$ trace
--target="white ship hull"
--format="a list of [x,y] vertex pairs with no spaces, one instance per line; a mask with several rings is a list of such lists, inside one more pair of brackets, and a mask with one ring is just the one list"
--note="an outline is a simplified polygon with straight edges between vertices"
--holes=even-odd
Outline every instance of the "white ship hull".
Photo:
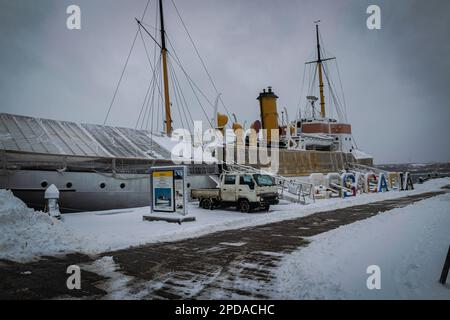
[[[103,174],[88,172],[69,172],[22,170],[10,170],[0,172],[0,188],[9,189],[30,207],[41,210],[45,207],[44,197],[45,187],[54,183],[60,191],[60,207],[62,212],[75,212],[105,210],[138,207],[151,206],[150,179],[148,174],[121,174],[114,178],[111,174]],[[208,185],[214,188],[215,182],[207,176],[188,176],[188,182],[192,188]]]

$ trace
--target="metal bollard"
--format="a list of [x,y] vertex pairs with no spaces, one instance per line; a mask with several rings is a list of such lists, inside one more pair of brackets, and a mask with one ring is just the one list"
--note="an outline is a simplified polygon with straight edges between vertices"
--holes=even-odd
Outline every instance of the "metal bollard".
[[44,197],[47,203],[46,204],[46,209],[45,211],[52,217],[59,219],[61,219],[61,214],[59,210],[59,206],[58,202],[59,198],[59,191],[57,187],[53,184],[46,189]]

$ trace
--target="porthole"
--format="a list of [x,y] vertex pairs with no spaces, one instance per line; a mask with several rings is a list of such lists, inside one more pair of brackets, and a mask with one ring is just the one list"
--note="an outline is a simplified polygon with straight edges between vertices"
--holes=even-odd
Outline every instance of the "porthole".
[[48,184],[48,182],[46,181],[42,181],[41,184],[42,189],[43,188],[47,188]]
[[71,187],[72,189],[72,185],[73,186],[71,182],[69,182],[66,184],[66,188],[70,189]]
[[101,185],[99,185],[101,189],[103,189],[107,186],[106,185],[103,181],[102,183],[99,184]]
[[126,185],[125,183],[121,183],[120,186],[121,189],[123,189],[127,186]]

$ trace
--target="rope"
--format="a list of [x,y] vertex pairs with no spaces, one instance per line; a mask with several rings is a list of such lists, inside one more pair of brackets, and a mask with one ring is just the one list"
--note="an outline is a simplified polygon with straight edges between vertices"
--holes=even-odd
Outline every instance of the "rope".
[[[200,61],[212,85],[215,91],[216,95],[219,95],[219,92],[209,72],[203,59],[200,54],[194,41],[190,34],[186,25],[183,20],[179,11],[174,1],[175,0],[171,0],[172,3],[181,22],[191,42]],[[228,116],[231,120],[231,115],[223,101],[221,97],[219,97],[219,99],[224,108],[227,113]]]
[[347,105],[345,97],[345,90],[344,92],[341,78],[338,63],[336,58],[335,64],[336,62],[336,67],[340,84],[342,94],[343,98],[344,106],[345,118],[346,122],[348,122],[347,115]]
[[[147,55],[148,60],[150,65],[150,67],[152,70],[152,77],[149,84],[141,109],[135,128],[137,129],[138,125],[142,115],[143,109],[144,111],[144,106],[148,106],[148,104],[146,104],[149,93],[153,85],[155,73],[155,69],[154,69],[149,57],[147,50],[147,48],[141,31],[139,28],[139,31],[144,48]],[[147,107],[146,107],[143,118],[141,128],[142,128],[145,117],[145,116],[147,113]]]
[[[169,59],[169,66],[171,71],[172,77],[172,79],[174,83],[174,90],[176,95],[178,95],[179,99],[179,104],[184,115],[187,125],[188,129],[192,136],[192,130],[190,125],[189,124],[189,120],[186,114],[186,110],[187,108],[192,123],[194,122],[188,108],[186,104],[186,108],[185,109],[184,103],[187,103],[186,102],[184,98],[184,96],[178,82],[178,80],[172,63]],[[185,126],[182,123],[183,127]],[[178,98],[177,101],[178,103]],[[180,116],[181,118],[181,113]]]
[[[318,68],[316,64],[315,66],[311,64],[310,67],[310,74],[313,74],[313,76],[310,76],[310,81],[308,93],[309,92],[308,96],[309,95],[313,95],[314,92],[313,91],[314,85],[316,81],[317,74]],[[311,108],[311,116],[310,114],[311,118],[313,114],[312,106]],[[305,103],[307,107],[307,100]]]
[[305,81],[306,67],[307,66],[304,66],[303,71],[302,82],[301,86],[300,95],[298,103],[297,119],[300,119],[301,117],[301,103],[303,95]]
[[207,120],[211,127],[212,128],[214,128],[210,120],[209,119],[208,115],[201,102],[195,90],[194,91],[194,86],[211,105],[212,106],[211,102],[207,99],[206,95],[202,92],[191,78],[187,73],[183,67],[180,60],[179,61],[178,56],[175,49],[172,44],[169,38],[167,36],[168,42],[174,53],[174,55],[172,55],[169,51],[169,56],[173,58],[178,67],[182,70],[191,89],[193,93]]
[[[158,92],[162,99],[162,91],[157,81],[155,81],[156,77],[156,65],[153,67],[147,47],[145,41],[143,37],[142,32],[140,32],[147,59],[151,68],[153,72],[152,81],[154,81],[155,82],[157,87],[158,87]],[[148,125],[150,113],[149,114],[148,112],[146,124],[147,123],[146,127],[148,130]],[[145,114],[147,114],[147,111],[144,115],[144,118],[142,123],[142,127],[143,129],[145,118]],[[156,56],[154,53],[154,59],[156,62]],[[158,63],[160,64],[161,60],[161,55]],[[148,102],[147,104],[147,106],[146,111],[148,107]],[[152,103],[152,109],[153,107],[153,101]]]
[[103,124],[105,126],[108,119],[113,105],[119,88],[124,75],[126,69],[132,52],[139,32],[139,26],[137,30],[131,47],[127,57],[118,82],[116,87],[111,101]]
[[[177,65],[183,72],[188,81],[191,81],[195,87],[212,108],[214,107],[214,105],[193,80],[186,71],[183,66],[169,37],[167,36],[168,43],[172,50],[169,54],[174,60]],[[172,51],[174,54],[173,56],[171,53]]]
[[146,116],[147,117],[146,122],[144,117],[141,128],[143,129],[144,127],[144,122],[145,120],[145,129],[148,129],[148,126],[150,118],[150,114],[153,114],[154,106],[154,102],[155,90],[157,83],[156,76],[153,81],[152,89],[151,98],[148,99],[146,109],[148,112]]
[[[336,93],[337,92],[336,87],[332,78],[328,77],[327,73],[329,73],[329,69],[327,65],[323,63],[327,81],[329,85],[331,94],[330,94],[333,98],[338,116],[341,121],[348,122],[347,115],[347,106],[341,78],[339,69],[337,59],[336,59],[335,63],[337,71],[340,84],[340,88],[342,93],[342,102],[340,98]],[[327,52],[321,32],[319,30],[319,37],[322,44],[321,47],[324,57]],[[342,108],[343,105],[343,110]]]
[[175,89],[175,85],[174,80],[173,71],[171,67],[170,59],[168,64],[169,66],[170,80],[171,78],[172,87],[174,88],[173,93],[174,91],[175,100],[177,108],[176,108],[178,112],[182,128],[186,127],[184,125],[183,117],[181,115],[180,104],[178,98],[177,92]]
[[[123,68],[118,82],[116,87],[110,104],[104,121],[102,125],[106,125],[106,123],[109,117],[111,110],[116,98],[118,90],[122,81],[123,77],[129,61],[131,55],[135,45],[140,28],[138,25],[138,29],[137,29],[130,49],[128,54]],[[141,20],[143,20],[147,11],[150,1],[151,0],[147,0],[147,2],[141,18]]]
[[[147,47],[142,35],[142,32],[141,34],[143,43],[147,59],[149,63],[151,69],[152,69],[154,75],[155,72],[156,66],[155,64],[155,68],[154,68],[150,59],[150,55],[149,55]],[[161,89],[158,84],[158,90],[160,95],[162,96],[162,89]],[[154,62],[156,65],[156,59],[154,56]],[[161,56],[159,59],[160,62],[161,58]]]
[[330,89],[330,95],[333,99],[335,105],[339,120],[342,121],[343,121],[342,112],[340,109],[339,105],[339,101],[335,94],[334,93],[333,89],[333,85],[330,80],[326,71],[328,69],[324,68],[324,72],[326,80]]
[[177,85],[177,90],[179,91],[183,101],[184,105],[186,109],[185,111],[183,108],[183,111],[187,112],[191,121],[191,123],[194,123],[194,121],[191,113],[188,106],[187,101],[182,90],[181,91],[181,86],[179,82],[178,77],[175,72],[174,72],[176,87]]
[[147,100],[147,98],[152,86],[152,80],[149,84],[142,106],[137,120],[136,122],[135,129],[139,128],[138,127],[139,122],[141,118],[143,110]]
[[[155,76],[155,78],[152,90],[151,102],[150,106],[151,104],[151,132],[153,132],[153,127],[155,103],[154,104],[155,94],[155,90],[157,86],[157,79]],[[146,127],[145,127],[148,131],[149,126],[150,116],[150,111],[147,118]],[[161,62],[159,59],[158,66],[160,66]]]
[[340,104],[341,106],[341,103],[338,96],[336,96],[335,91],[336,91],[335,88],[333,80],[329,78],[328,73],[328,68],[327,65],[325,69],[324,67],[326,79],[330,89],[330,94],[333,98],[334,103],[335,105],[339,120],[341,121],[345,121],[345,116],[344,118],[343,114]]

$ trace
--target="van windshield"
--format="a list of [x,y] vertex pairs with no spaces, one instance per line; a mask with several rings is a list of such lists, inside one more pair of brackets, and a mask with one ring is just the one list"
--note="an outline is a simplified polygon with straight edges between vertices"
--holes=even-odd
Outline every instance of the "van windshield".
[[253,175],[255,180],[259,187],[260,186],[273,186],[275,185],[275,181],[274,180],[271,176],[267,175],[255,174]]

